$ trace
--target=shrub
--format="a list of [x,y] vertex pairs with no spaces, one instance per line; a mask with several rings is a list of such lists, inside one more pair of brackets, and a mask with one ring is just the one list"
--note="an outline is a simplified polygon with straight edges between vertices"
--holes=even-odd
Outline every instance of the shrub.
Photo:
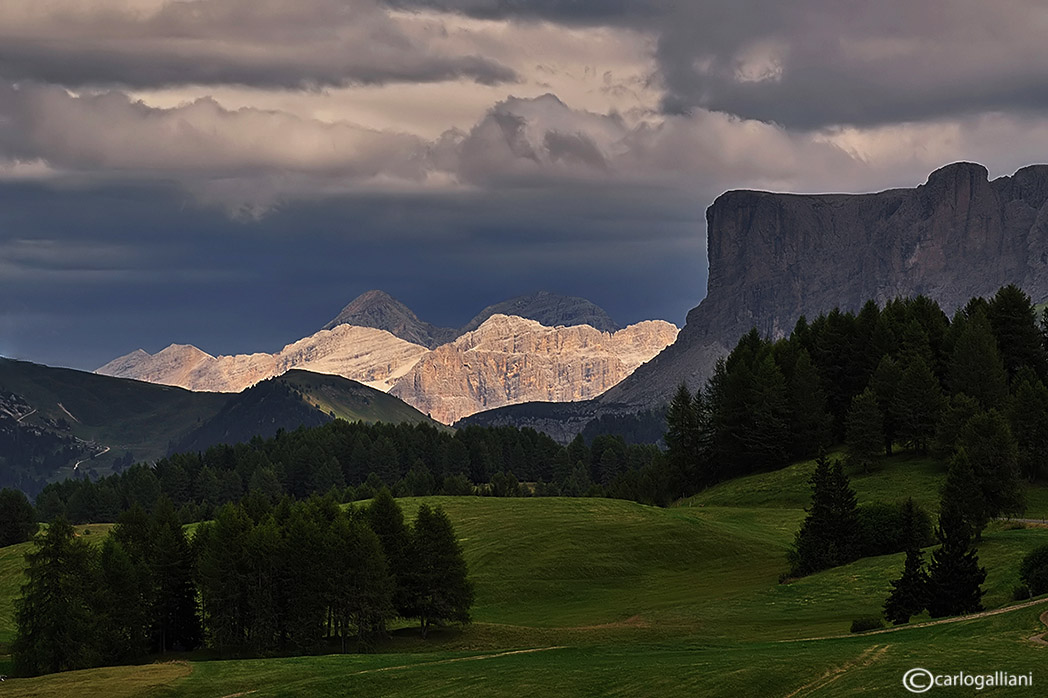
[[[858,511],[860,534],[860,549],[863,557],[896,553],[905,550],[906,543],[903,525],[902,503],[894,504],[875,502],[859,506]],[[926,511],[915,505],[919,523],[921,548],[933,543],[931,518]]]
[[1031,596],[1036,596],[1041,594],[1048,593],[1048,543],[1032,550],[1024,557],[1020,565],[1020,578],[1028,589]]
[[860,633],[880,629],[884,627],[884,623],[881,617],[870,616],[853,619],[850,630],[851,633]]

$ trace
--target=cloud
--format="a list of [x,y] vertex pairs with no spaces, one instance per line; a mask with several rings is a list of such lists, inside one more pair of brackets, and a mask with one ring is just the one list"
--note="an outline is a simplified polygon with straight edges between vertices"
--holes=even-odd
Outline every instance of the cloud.
[[517,2],[510,0],[401,0],[401,4],[428,7],[480,17],[512,18],[591,26],[626,26],[655,36],[656,73],[651,77],[663,87],[662,109],[669,113],[688,113],[696,109],[727,112],[744,118],[778,123],[791,129],[810,130],[835,125],[872,126],[903,121],[933,120],[996,111],[1043,111],[1048,105],[1048,45],[1042,40],[1048,27],[1048,7],[1036,0],[921,0],[885,0],[876,4],[837,0],[752,0],[743,4],[732,0],[635,0],[619,2],[556,0]]
[[73,87],[96,86],[151,87],[188,84],[234,84],[307,89],[354,84],[445,81],[463,78],[487,85],[516,80],[513,69],[473,51],[468,36],[458,35],[456,41],[448,41],[446,28],[437,19],[421,22],[395,17],[376,0],[95,0],[89,4],[77,0],[6,0],[0,4],[0,75],[14,81],[31,80]]

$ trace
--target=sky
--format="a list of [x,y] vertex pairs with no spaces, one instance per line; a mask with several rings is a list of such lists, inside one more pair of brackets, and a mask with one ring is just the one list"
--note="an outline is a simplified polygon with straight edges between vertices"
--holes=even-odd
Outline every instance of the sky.
[[921,184],[932,170],[959,159],[982,162],[994,178],[1048,158],[1048,6],[1033,0],[793,0],[3,0],[0,4],[0,355],[90,370],[139,347],[153,353],[173,342],[193,344],[213,354],[273,351],[320,328],[356,295],[373,288],[386,290],[431,323],[459,327],[486,305],[540,289],[587,297],[623,324],[660,317],[681,325],[706,290],[705,210],[722,191],[743,188],[801,192],[868,191]]

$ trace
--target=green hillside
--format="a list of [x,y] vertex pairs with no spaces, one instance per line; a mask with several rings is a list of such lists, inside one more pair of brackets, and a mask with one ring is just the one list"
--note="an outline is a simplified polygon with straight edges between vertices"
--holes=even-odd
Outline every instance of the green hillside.
[[[1046,630],[1037,619],[1048,603],[987,617],[864,636],[848,636],[853,618],[876,614],[902,563],[902,554],[869,558],[783,585],[776,580],[785,568],[784,554],[802,518],[810,464],[801,463],[784,470],[726,483],[667,510],[606,499],[436,497],[399,500],[409,518],[420,503],[440,504],[450,514],[466,553],[477,594],[472,626],[439,632],[423,643],[412,628],[400,629],[376,654],[216,661],[205,660],[92,670],[4,683],[8,695],[119,695],[224,696],[249,692],[254,696],[329,695],[540,695],[797,696],[898,695],[902,672],[916,665],[940,671],[1036,671],[1048,657],[1048,649],[1025,639]],[[1020,558],[1031,547],[1048,542],[1048,527],[1029,527],[992,523],[978,552],[988,571],[985,605],[992,609],[1009,605]],[[854,480],[860,503],[912,495],[930,503],[941,476],[929,463],[902,458],[889,459],[878,471]],[[17,576],[16,547],[0,551],[0,594],[12,594]],[[1046,501],[1040,488],[1031,499]]]

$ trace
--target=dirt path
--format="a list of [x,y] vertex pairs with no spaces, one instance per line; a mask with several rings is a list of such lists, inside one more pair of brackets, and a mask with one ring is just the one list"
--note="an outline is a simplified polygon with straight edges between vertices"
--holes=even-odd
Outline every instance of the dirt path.
[[354,672],[347,675],[359,675],[406,669],[439,665],[462,662],[483,660],[515,655],[550,651],[567,648],[564,646],[551,646],[547,647],[508,651],[484,655],[477,655],[412,664],[376,668]]
[[32,411],[23,415],[16,420],[17,423],[20,423],[26,418],[37,412],[37,409],[34,408]]
[[[953,623],[968,621],[1002,614],[1023,609],[1042,604],[1048,604],[1048,597],[1006,607],[978,613],[913,624],[908,624],[857,634],[846,634],[784,640],[777,641],[783,643],[802,642],[870,636]],[[1048,612],[1040,616],[1043,622]]]
[[76,422],[80,424],[80,420],[78,419],[67,410],[62,403],[58,402],[57,405],[63,412]]
[[93,459],[108,452],[112,449],[107,446],[101,451],[85,459],[81,459],[74,464],[73,469],[75,471],[77,470],[79,465],[84,462]]
[[831,669],[818,678],[790,693],[784,698],[802,698],[810,695],[830,685],[850,670],[857,668],[866,668],[882,658],[891,645],[886,644],[881,646],[875,645],[868,648],[858,655],[855,659],[840,666]]
[[[1048,646],[1048,633],[1040,633],[1042,634],[1031,636],[1030,641],[1038,645]],[[1043,625],[1048,626],[1048,611],[1046,611],[1040,615],[1040,620]]]

